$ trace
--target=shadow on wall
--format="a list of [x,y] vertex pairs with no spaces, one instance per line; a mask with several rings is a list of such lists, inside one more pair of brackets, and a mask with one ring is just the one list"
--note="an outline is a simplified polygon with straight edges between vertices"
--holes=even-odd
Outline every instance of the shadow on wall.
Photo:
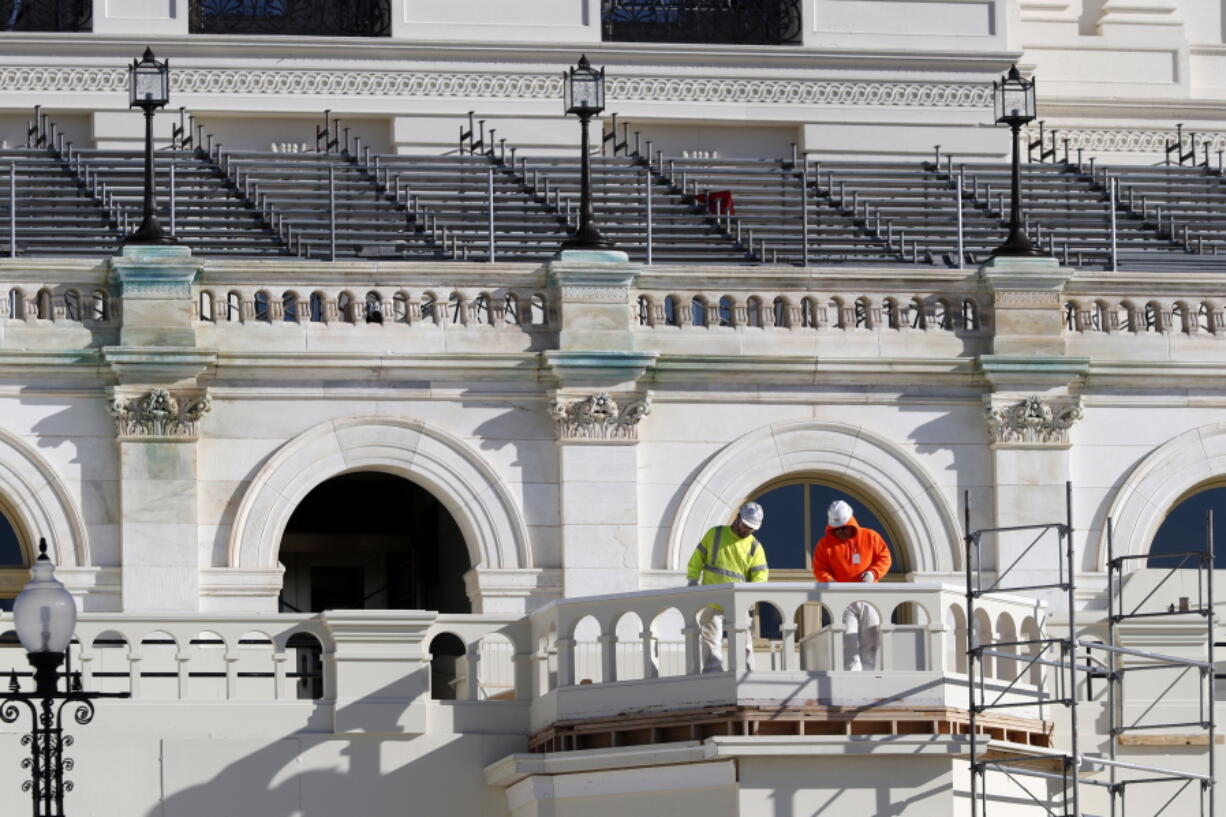
[[[915,444],[914,453],[938,486],[954,485],[957,494],[954,506],[958,528],[962,527],[965,509],[965,491],[969,489],[971,510],[970,523],[972,530],[994,525],[993,466],[987,438],[988,428],[982,407],[972,406],[954,411],[943,411],[930,405],[909,403],[910,398],[924,396],[903,394],[899,399],[899,408],[904,413],[938,414],[933,419],[915,426],[908,438]],[[934,467],[947,457],[949,462],[942,475]]]
[[[402,817],[406,814],[505,815],[506,796],[485,786],[483,766],[510,753],[526,751],[526,739],[518,735],[378,735],[389,728],[383,696],[398,694],[403,681],[343,707],[337,713],[357,734],[303,733],[269,742],[244,738],[161,740],[161,772],[162,802],[146,811],[146,817],[217,817],[220,813],[242,817],[334,817],[359,810],[364,817]],[[318,705],[309,720],[330,723],[328,706]]]

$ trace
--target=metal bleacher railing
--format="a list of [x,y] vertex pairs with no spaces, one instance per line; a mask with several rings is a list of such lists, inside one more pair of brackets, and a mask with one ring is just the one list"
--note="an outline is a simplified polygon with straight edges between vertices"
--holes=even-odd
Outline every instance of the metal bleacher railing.
[[[577,155],[529,155],[470,115],[457,150],[429,157],[378,153],[329,113],[315,133],[315,146],[295,145],[295,152],[229,150],[182,110],[170,143],[157,156],[159,201],[172,234],[201,256],[540,262],[551,258],[575,224],[579,188]],[[649,264],[932,265],[958,268],[983,262],[1003,237],[1010,169],[1003,163],[960,163],[938,149],[928,161],[815,161],[796,154],[774,159],[721,158],[705,154],[667,157],[639,132],[615,121],[592,162],[594,202],[600,228],[636,261]],[[1067,265],[1091,268],[1226,268],[1226,177],[1208,163],[1109,167],[1057,150],[1056,132],[1044,132],[1023,175],[1029,235]],[[0,228],[0,249],[11,256],[111,254],[140,213],[144,162],[137,151],[79,149],[37,108],[24,146],[0,150]],[[1194,136],[1180,157],[1199,154]]]

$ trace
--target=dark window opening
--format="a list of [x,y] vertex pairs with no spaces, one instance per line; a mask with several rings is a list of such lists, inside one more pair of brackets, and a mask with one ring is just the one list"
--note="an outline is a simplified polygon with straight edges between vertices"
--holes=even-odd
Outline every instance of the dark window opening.
[[293,512],[281,542],[280,557],[286,569],[281,600],[284,611],[319,612],[331,609],[425,609],[448,613],[466,613],[471,611],[462,575],[471,567],[464,538],[451,515],[432,494],[409,480],[383,473],[360,472],[335,477],[314,488]]

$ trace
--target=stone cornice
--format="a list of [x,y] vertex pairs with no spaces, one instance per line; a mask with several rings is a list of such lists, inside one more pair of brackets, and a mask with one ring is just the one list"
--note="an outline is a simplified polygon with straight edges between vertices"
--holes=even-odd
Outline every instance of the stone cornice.
[[[404,61],[409,50],[415,59],[471,65],[483,61],[514,65],[550,63],[562,67],[573,62],[578,48],[596,64],[694,67],[697,56],[703,65],[744,66],[757,70],[787,68],[807,71],[829,68],[856,68],[898,71],[951,71],[1001,73],[1023,56],[1021,51],[958,49],[876,49],[849,42],[848,47],[659,43],[605,43],[597,41],[515,42],[514,28],[509,26],[507,42],[483,42],[435,41],[415,39],[320,37],[263,37],[244,35],[158,35],[158,53],[172,54],[183,65],[187,60],[236,62],[251,61],[254,45],[263,59],[282,61],[299,59],[378,62]],[[9,32],[5,34],[6,56],[44,59],[48,51],[58,47],[77,58],[124,62],[150,42],[142,35],[127,37],[113,35]]]

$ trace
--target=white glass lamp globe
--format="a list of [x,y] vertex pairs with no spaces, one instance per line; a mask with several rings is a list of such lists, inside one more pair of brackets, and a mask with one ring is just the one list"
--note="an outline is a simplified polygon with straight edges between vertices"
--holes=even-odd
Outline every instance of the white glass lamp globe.
[[75,628],[77,613],[75,600],[60,581],[54,577],[54,566],[46,554],[45,539],[40,541],[40,555],[31,568],[31,579],[15,599],[13,609],[14,625],[23,648],[29,653],[64,653],[70,644]]

